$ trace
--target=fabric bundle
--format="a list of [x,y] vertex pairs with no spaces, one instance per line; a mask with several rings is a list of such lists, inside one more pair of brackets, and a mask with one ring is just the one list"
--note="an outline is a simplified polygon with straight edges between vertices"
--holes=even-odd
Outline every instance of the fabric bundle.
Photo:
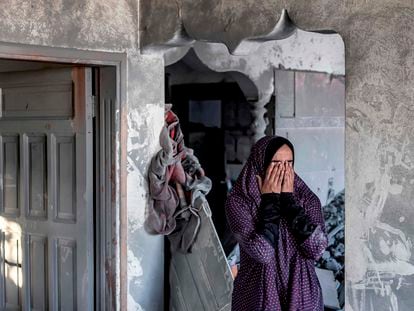
[[179,119],[171,110],[172,104],[166,104],[165,115],[165,123],[160,135],[161,150],[152,158],[148,175],[149,181],[150,203],[149,212],[145,222],[145,229],[151,234],[160,234],[167,235],[171,243],[172,251],[178,251],[182,253],[191,252],[191,248],[195,241],[201,225],[200,214],[207,195],[212,186],[211,180],[205,175],[199,162],[192,149],[188,148],[184,145],[184,137],[179,124]]

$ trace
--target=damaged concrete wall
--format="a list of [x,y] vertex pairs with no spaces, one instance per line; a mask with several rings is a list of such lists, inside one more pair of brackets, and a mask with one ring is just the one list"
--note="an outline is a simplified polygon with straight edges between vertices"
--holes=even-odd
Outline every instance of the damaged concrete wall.
[[123,51],[127,48],[136,48],[139,42],[137,29],[138,17],[138,3],[134,0],[106,0],[102,1],[86,0],[67,1],[59,0],[27,1],[21,0],[1,1],[0,6],[0,41],[19,43],[87,49],[113,51]]
[[[94,51],[120,52],[125,54],[127,59],[126,70],[121,77],[124,87],[122,116],[118,110],[115,116],[128,136],[126,141],[119,141],[117,145],[117,153],[126,156],[122,163],[127,163],[125,170],[127,174],[121,200],[126,199],[126,224],[121,220],[120,227],[127,229],[127,248],[120,261],[126,263],[127,282],[118,285],[117,293],[122,295],[122,303],[119,307],[125,311],[127,303],[129,310],[163,310],[163,267],[164,263],[163,252],[164,244],[162,236],[150,236],[143,229],[144,216],[148,201],[146,174],[151,156],[159,149],[158,137],[163,121],[164,109],[163,86],[163,67],[162,59],[140,56],[138,49],[139,42],[138,21],[139,13],[137,0],[108,0],[100,1],[90,0],[58,1],[54,0],[32,1],[17,0],[0,2],[0,42],[16,43],[16,50],[22,44],[26,44]],[[126,289],[120,293],[120,285]],[[120,241],[116,241],[116,247]]]
[[[311,136],[314,143],[295,146],[300,150],[307,150],[310,145],[315,146],[315,141],[324,142],[316,152],[324,160],[328,152],[330,160],[336,159],[336,166],[323,160],[316,166],[309,166],[311,157],[317,164],[316,159],[306,153],[299,153],[299,158],[308,160],[299,161],[297,168],[299,174],[317,194],[324,205],[327,200],[328,178],[336,179],[338,188],[334,190],[341,191],[344,187],[344,126],[345,108],[344,81],[338,85],[337,75],[343,76],[345,72],[345,50],[342,38],[337,34],[323,34],[298,30],[292,35],[282,40],[244,44],[241,50],[247,54],[232,55],[224,44],[196,41],[191,49],[187,47],[178,47],[167,50],[164,54],[165,63],[171,63],[176,62],[180,55],[185,55],[181,60],[166,69],[171,74],[170,78],[171,84],[180,83],[204,83],[208,81],[218,82],[234,73],[241,73],[245,81],[249,80],[254,87],[239,84],[246,96],[252,104],[250,108],[256,112],[255,124],[261,123],[264,130],[268,122],[264,116],[265,112],[269,116],[267,109],[263,109],[260,116],[260,106],[253,104],[261,97],[266,104],[270,100],[270,96],[287,90],[286,85],[274,88],[282,81],[275,81],[275,73],[288,72],[293,74],[293,70],[301,70],[296,76],[303,77],[291,85],[305,86],[304,77],[320,77],[316,79],[309,79],[314,82],[318,81],[317,87],[308,90],[308,94],[297,92],[297,119],[298,125],[294,125],[293,115],[281,119],[276,117],[277,133],[282,136],[289,135],[293,143],[310,141]],[[328,94],[316,93],[322,90],[328,90],[328,85],[337,87],[341,92]],[[247,159],[251,146],[255,142],[246,137],[248,142],[243,149],[247,150],[246,156],[238,159],[243,161]],[[241,164],[236,171],[230,173],[231,176],[237,176],[242,166]],[[288,103],[280,103],[277,96],[276,105],[279,107]],[[252,121],[248,118],[248,126],[252,127]],[[290,71],[277,70],[275,68],[283,68]],[[339,118],[331,118],[334,114]],[[320,128],[316,131],[317,123]],[[315,135],[308,135],[311,131]],[[260,137],[264,134],[259,132]],[[334,153],[338,155],[331,157]],[[333,127],[337,128],[336,132]]]
[[276,103],[275,124],[276,134],[289,138],[295,147],[295,170],[319,198],[324,207],[336,194],[344,189],[345,170],[345,153],[344,149],[345,141],[345,76],[335,76],[323,73],[277,70],[275,78],[276,90]]
[[414,237],[413,225],[414,215],[411,201],[414,191],[412,155],[414,151],[413,127],[411,121],[414,116],[414,83],[414,2],[399,0],[364,1],[360,0],[338,1],[278,1],[272,0],[252,1],[177,1],[173,3],[154,1],[141,1],[141,8],[145,13],[140,21],[141,45],[167,41],[172,37],[181,17],[189,35],[198,40],[223,42],[232,50],[244,38],[268,33],[276,23],[282,8],[287,8],[291,17],[300,28],[307,30],[333,30],[339,32],[344,40],[346,49],[346,218],[347,274],[347,310],[410,310],[414,304],[412,281],[414,273],[411,241]]
[[149,235],[144,229],[144,223],[149,192],[148,193],[147,176],[149,161],[158,150],[159,133],[164,122],[164,64],[161,58],[154,57],[130,56],[128,63],[128,93],[129,101],[127,118],[128,130],[127,148],[128,170],[127,196],[128,216],[128,310],[163,310],[164,254],[163,248],[164,244],[163,237]]
[[[138,46],[153,42],[163,42],[170,39],[178,27],[181,15],[190,35],[195,38],[223,42],[233,49],[243,38],[269,32],[277,22],[281,9],[286,8],[299,27],[306,30],[330,29],[339,32],[344,40],[346,49],[346,162],[347,253],[353,255],[347,257],[348,305],[347,310],[381,310],[386,309],[409,310],[414,303],[411,286],[413,274],[411,241],[414,237],[413,225],[414,215],[412,206],[414,135],[411,121],[414,116],[413,104],[414,56],[414,4],[412,0],[364,0],[330,1],[222,0],[212,1],[116,0],[34,1],[12,0],[0,2],[0,41],[56,47],[66,47],[89,50],[125,52],[128,58],[128,72],[124,81],[127,86],[125,115],[120,117],[129,133],[128,148],[120,142],[119,148],[125,148],[128,158],[127,203],[128,230],[128,289],[130,310],[155,310],[159,307],[151,304],[160,301],[163,279],[162,272],[163,258],[152,256],[151,264],[142,256],[148,252],[162,254],[160,237],[148,237],[142,230],[142,212],[147,204],[145,174],[150,156],[158,147],[157,135],[162,124],[162,97],[159,86],[163,71],[160,59],[140,56],[137,52]],[[136,153],[139,147],[143,154]]]

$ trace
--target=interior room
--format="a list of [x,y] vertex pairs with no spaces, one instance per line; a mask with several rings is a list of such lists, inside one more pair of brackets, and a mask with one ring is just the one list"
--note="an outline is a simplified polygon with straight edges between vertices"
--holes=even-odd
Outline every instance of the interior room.
[[[340,36],[333,34],[325,36],[299,31],[288,39],[272,41],[273,49],[280,51],[276,56],[266,52],[256,53],[254,60],[248,56],[230,57],[218,46],[203,44],[174,55],[170,64],[165,67],[165,102],[172,105],[172,111],[177,115],[184,138],[185,145],[193,150],[205,173],[212,180],[212,187],[206,197],[211,215],[211,239],[217,238],[217,247],[224,252],[233,278],[237,276],[239,247],[228,225],[224,210],[226,198],[248,158],[252,144],[260,131],[268,135],[278,135],[290,139],[297,147],[297,164],[295,169],[317,195],[322,205],[329,234],[329,247],[318,262],[318,276],[323,285],[326,310],[341,310],[344,306],[344,264],[345,252],[344,229],[345,220],[344,191],[344,146],[345,90],[343,60],[344,54]],[[266,59],[262,63],[270,63],[266,74],[262,74],[262,80],[251,78],[256,67],[247,65],[240,70],[240,61],[255,62],[259,68],[261,57]],[[185,274],[185,267],[173,264],[177,278],[166,283],[166,296],[180,286],[180,274]],[[226,274],[223,281],[210,275],[211,288],[222,282],[232,285],[231,281]],[[214,265],[226,265],[222,262],[206,263],[206,274],[215,269]],[[313,47],[306,49],[307,42],[316,42]],[[314,59],[321,61],[314,70]],[[199,281],[195,280],[194,287],[200,289]],[[172,257],[181,258],[182,254],[173,253]],[[297,46],[303,47],[302,55],[298,51]],[[182,295],[190,294],[183,289]],[[168,274],[169,258],[166,262]]]

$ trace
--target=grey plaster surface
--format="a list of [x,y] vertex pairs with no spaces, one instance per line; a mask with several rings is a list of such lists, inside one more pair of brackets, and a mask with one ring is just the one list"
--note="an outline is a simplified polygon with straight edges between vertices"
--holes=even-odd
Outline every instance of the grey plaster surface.
[[[306,30],[334,30],[342,36],[346,50],[346,221],[347,310],[411,310],[414,303],[412,279],[414,275],[412,249],[414,211],[412,207],[414,188],[413,164],[414,144],[412,119],[414,112],[414,1],[408,1],[264,1],[176,1],[177,8],[166,7],[162,1],[151,1],[152,14],[146,14],[140,21],[142,32],[141,45],[169,40],[180,22],[177,16],[181,16],[188,34],[198,40],[224,42],[230,49],[234,49],[245,38],[269,32],[276,23],[281,8],[287,8],[291,17],[300,28]],[[165,16],[166,24],[153,22],[160,16]]]
[[[127,144],[119,142],[118,148],[126,150],[128,165],[127,189],[128,241],[128,310],[160,310],[163,277],[161,267],[163,260],[155,254],[162,254],[161,237],[149,237],[142,229],[143,217],[147,201],[145,172],[151,156],[158,150],[158,134],[163,121],[162,77],[164,69],[162,57],[140,55],[138,47],[146,44],[164,42],[172,38],[180,23],[180,16],[189,34],[197,39],[225,43],[232,49],[244,38],[268,33],[276,23],[282,8],[287,8],[291,17],[300,28],[306,30],[335,30],[343,37],[346,51],[346,182],[347,310],[411,310],[414,303],[412,283],[414,271],[412,263],[412,248],[414,212],[413,206],[414,180],[413,168],[414,140],[413,136],[414,102],[414,4],[412,0],[350,0],[346,1],[306,0],[293,1],[257,0],[172,1],[156,0],[134,1],[96,0],[51,1],[0,1],[0,41],[7,42],[127,53],[126,100],[123,104],[127,109],[124,116],[119,116],[129,133]],[[156,263],[143,258],[149,255]]]

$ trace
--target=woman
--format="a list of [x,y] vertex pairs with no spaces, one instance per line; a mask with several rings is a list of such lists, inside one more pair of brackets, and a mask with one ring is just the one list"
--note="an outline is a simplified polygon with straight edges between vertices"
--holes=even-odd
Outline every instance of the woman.
[[291,143],[283,137],[265,136],[254,145],[250,155],[226,201],[226,216],[231,230],[240,246],[240,269],[234,281],[232,297],[232,311],[316,311],[323,310],[322,291],[315,272],[314,263],[322,254],[327,245],[327,238],[319,199],[293,170],[294,160],[294,149]]

